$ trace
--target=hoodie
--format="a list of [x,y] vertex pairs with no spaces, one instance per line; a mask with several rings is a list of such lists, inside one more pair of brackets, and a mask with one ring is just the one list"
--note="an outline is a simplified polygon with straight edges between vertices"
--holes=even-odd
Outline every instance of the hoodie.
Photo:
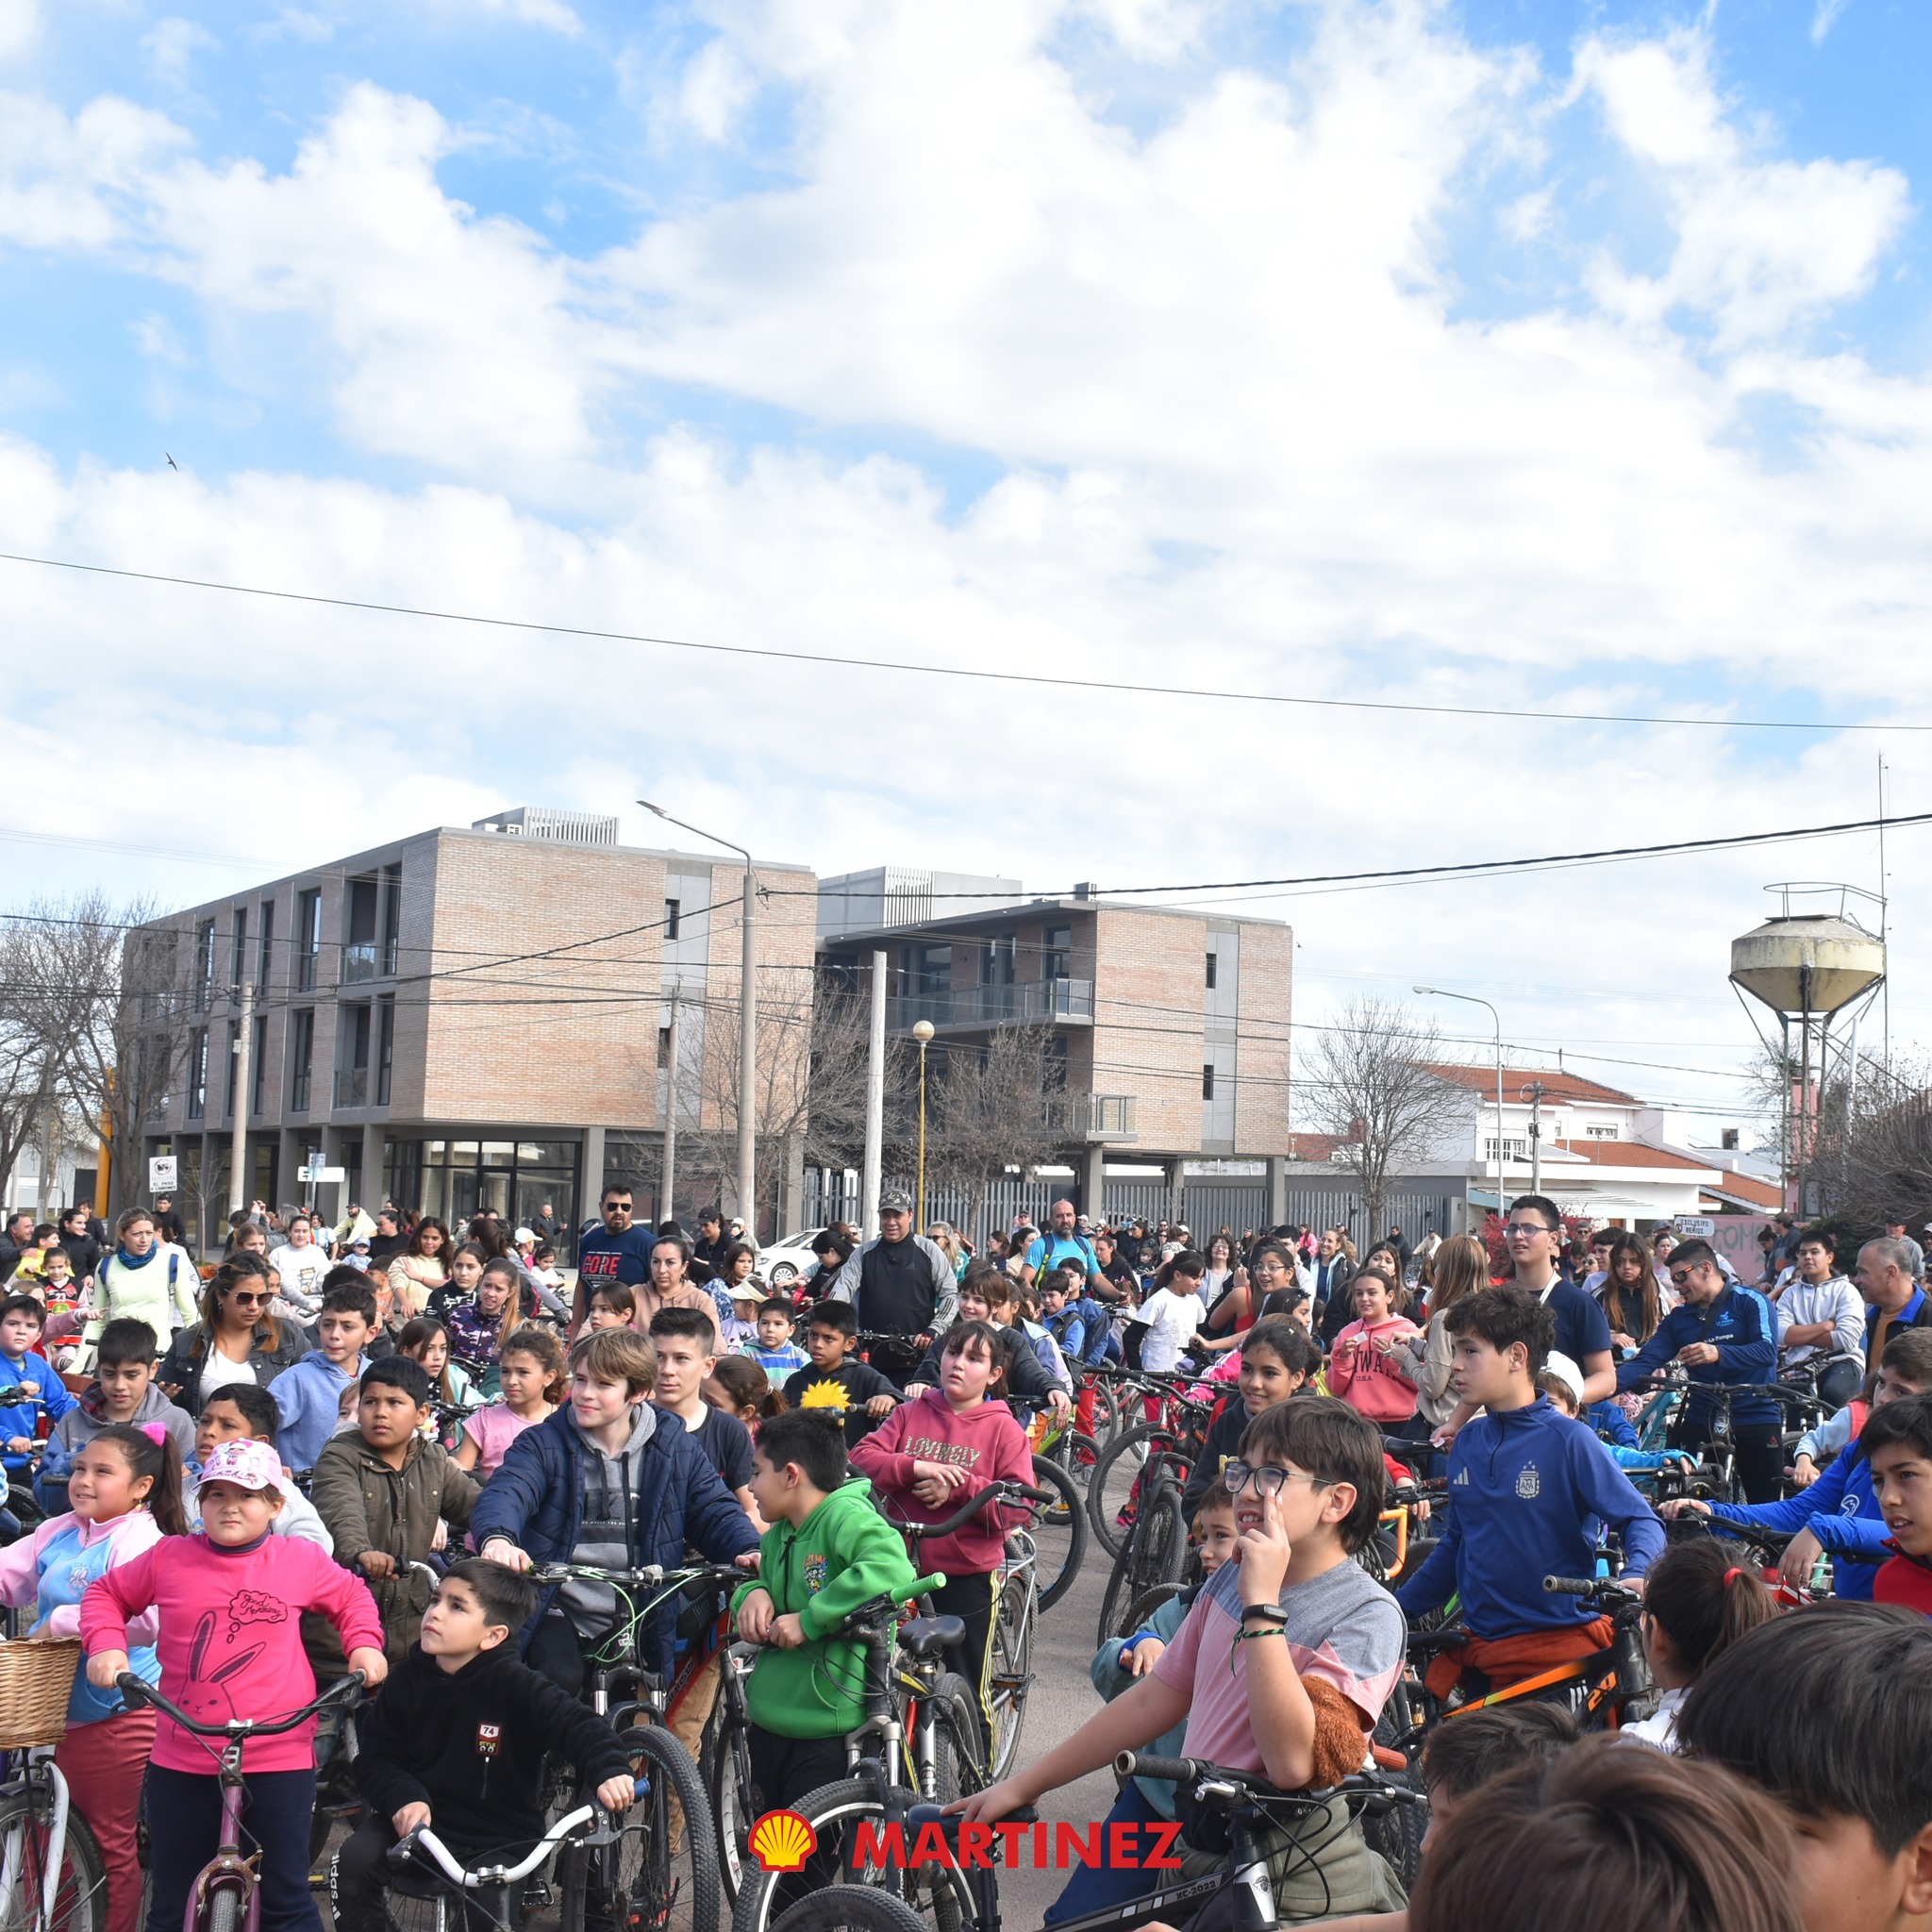
[[1450,1517],[1443,1534],[1419,1572],[1397,1593],[1397,1602],[1411,1622],[1460,1593],[1463,1621],[1474,1635],[1487,1641],[1588,1623],[1600,1614],[1581,1599],[1545,1592],[1545,1576],[1587,1577],[1595,1574],[1594,1523],[1599,1520],[1621,1533],[1626,1577],[1641,1576],[1664,1547],[1664,1528],[1647,1503],[1604,1455],[1593,1432],[1541,1396],[1526,1407],[1484,1413],[1463,1427],[1450,1454]]
[[863,1720],[864,1647],[857,1638],[834,1636],[851,1611],[883,1594],[903,1600],[917,1578],[901,1537],[874,1509],[867,1480],[849,1478],[796,1525],[782,1521],[771,1526],[761,1540],[759,1576],[741,1587],[732,1599],[733,1614],[754,1588],[768,1591],[779,1615],[798,1614],[808,1641],[798,1649],[761,1649],[747,1688],[747,1707],[753,1722],[775,1735],[798,1739],[829,1739],[855,1730]]
[[[77,1448],[110,1423],[105,1412],[99,1381],[92,1382],[62,1417],[44,1445],[40,1474],[34,1486],[37,1499],[54,1514],[64,1509],[67,1474]],[[195,1453],[195,1427],[187,1414],[169,1401],[158,1387],[151,1382],[130,1420],[136,1428],[158,1422],[175,1442],[185,1465]]]
[[1413,1356],[1405,1349],[1384,1357],[1377,1344],[1384,1341],[1402,1341],[1419,1333],[1414,1324],[1396,1314],[1372,1325],[1360,1320],[1350,1323],[1338,1334],[1326,1369],[1328,1393],[1343,1400],[1366,1418],[1378,1424],[1406,1422],[1416,1413],[1419,1391],[1408,1371],[1414,1367]]
[[1832,1559],[1834,1594],[1843,1600],[1871,1601],[1877,1570],[1891,1556],[1890,1536],[1874,1495],[1870,1468],[1855,1442],[1849,1443],[1813,1484],[1790,1496],[1762,1505],[1712,1504],[1710,1512],[1712,1523],[1751,1525],[1790,1535],[1807,1527]]
[[[76,1403],[59,1374],[44,1357],[31,1352],[18,1360],[0,1354],[0,1445],[17,1437],[36,1441],[42,1415],[54,1426]],[[24,1469],[31,1457],[14,1455],[4,1458],[8,1470]],[[26,1400],[11,1399],[17,1390]]]
[[[902,1404],[850,1452],[850,1465],[872,1481],[880,1499],[905,1519],[915,1524],[943,1522],[973,1495],[1002,1478],[1032,1483],[1033,1464],[1025,1435],[1005,1404],[991,1400],[961,1414],[936,1389]],[[924,1572],[944,1572],[949,1577],[991,1574],[1003,1558],[1005,1531],[1027,1521],[1029,1509],[991,1506],[948,1536],[923,1540],[916,1559]],[[912,1492],[916,1460],[957,1464],[968,1470],[968,1482],[938,1507],[922,1503]]]
[[574,1765],[585,1789],[629,1773],[629,1760],[609,1724],[521,1661],[508,1642],[477,1655],[453,1674],[419,1648],[411,1649],[358,1720],[358,1750],[354,1768],[357,1783],[375,1813],[385,1820],[411,1802],[429,1805],[436,1832],[447,1842],[471,1849],[528,1844],[543,1831],[540,1770],[546,1754],[557,1749]]
[[277,1446],[287,1468],[299,1473],[312,1470],[325,1446],[340,1426],[341,1397],[352,1382],[358,1380],[369,1357],[358,1357],[351,1372],[338,1367],[318,1348],[309,1351],[274,1380],[270,1390],[278,1412]]

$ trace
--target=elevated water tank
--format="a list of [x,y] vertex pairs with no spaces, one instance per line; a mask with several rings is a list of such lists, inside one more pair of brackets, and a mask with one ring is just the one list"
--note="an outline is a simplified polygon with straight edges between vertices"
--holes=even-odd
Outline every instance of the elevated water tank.
[[1730,978],[1738,987],[1782,1014],[1830,1014],[1845,1007],[1872,988],[1886,973],[1884,943],[1844,916],[1821,914],[1787,914],[1772,919],[1732,942]]

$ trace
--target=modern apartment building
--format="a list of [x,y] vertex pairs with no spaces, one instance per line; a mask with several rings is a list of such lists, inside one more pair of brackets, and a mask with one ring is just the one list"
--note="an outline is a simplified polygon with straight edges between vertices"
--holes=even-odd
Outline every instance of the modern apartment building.
[[[275,1203],[301,1199],[303,1165],[343,1169],[345,1180],[322,1188],[323,1212],[392,1197],[453,1220],[484,1206],[517,1221],[550,1204],[567,1228],[591,1212],[608,1171],[642,1182],[638,1210],[655,1209],[676,996],[679,1132],[723,1137],[735,1121],[742,867],[699,855],[619,846],[616,819],[517,808],[464,828],[437,828],[156,921],[189,965],[182,1066],[142,1150],[179,1158],[181,1208],[218,1234],[227,1199],[244,1003],[248,1017],[245,1193]],[[808,868],[757,860],[760,1049],[810,1024],[816,880]],[[683,1163],[678,1203],[718,1182]],[[766,1181],[765,1232],[792,1204],[774,1202]],[[777,1052],[774,1062],[803,1078],[804,1054]]]
[[[1031,1023],[1048,1029],[1048,1049],[1076,1193],[1085,1212],[1109,1200],[1108,1170],[1158,1172],[1164,1196],[1179,1197],[1190,1162],[1263,1163],[1270,1198],[1279,1192],[1287,1155],[1293,935],[1284,923],[1101,900],[1080,889],[1070,898],[1024,900],[1015,882],[882,869],[822,882],[819,962],[851,984],[869,985],[876,955],[885,955],[888,1030],[901,1035],[926,1020],[938,1046],[982,1041],[1002,1026]],[[1127,1199],[1125,1171],[1111,1188],[1116,1203]]]

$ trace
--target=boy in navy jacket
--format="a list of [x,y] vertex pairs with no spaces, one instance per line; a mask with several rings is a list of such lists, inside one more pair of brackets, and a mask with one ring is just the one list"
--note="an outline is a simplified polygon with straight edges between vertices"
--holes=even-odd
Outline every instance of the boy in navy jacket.
[[[1717,1404],[1702,1384],[1767,1384],[1776,1379],[1777,1334],[1774,1311],[1762,1293],[1727,1280],[1709,1243],[1693,1238],[1674,1249],[1669,1261],[1671,1282],[1683,1297],[1636,1356],[1617,1368],[1619,1391],[1633,1389],[1674,1361],[1687,1370],[1691,1385],[1684,1411],[1671,1430],[1670,1446],[1695,1450],[1709,1440]],[[1750,1504],[1775,1501],[1782,1487],[1784,1460],[1778,1405],[1771,1396],[1733,1396],[1730,1413],[1738,1474]]]
[[[721,1566],[757,1550],[759,1537],[683,1420],[648,1401],[656,1377],[656,1354],[647,1339],[628,1329],[607,1329],[583,1337],[571,1351],[571,1399],[544,1422],[518,1436],[472,1511],[471,1531],[481,1557],[522,1572],[535,1563],[571,1563],[615,1569],[683,1567],[687,1543]],[[573,1694],[583,1686],[583,1648],[608,1633],[618,1608],[611,1586],[587,1580],[549,1586],[520,1640],[526,1660]],[[646,1632],[642,1660],[669,1685],[675,1673],[675,1602],[655,1612]]]
[[1462,1619],[1477,1641],[1464,1655],[1445,1651],[1443,1673],[1431,1672],[1431,1688],[1446,1695],[1464,1661],[1505,1682],[1606,1647],[1609,1623],[1578,1598],[1545,1592],[1546,1575],[1589,1576],[1594,1572],[1593,1518],[1620,1534],[1626,1577],[1641,1577],[1664,1546],[1666,1534],[1652,1508],[1603,1453],[1591,1428],[1560,1411],[1535,1386],[1554,1339],[1554,1317],[1532,1292],[1508,1286],[1463,1298],[1446,1315],[1457,1396],[1487,1410],[1458,1432],[1450,1454],[1451,1513],[1448,1527],[1422,1569],[1396,1594],[1410,1621],[1460,1594]]

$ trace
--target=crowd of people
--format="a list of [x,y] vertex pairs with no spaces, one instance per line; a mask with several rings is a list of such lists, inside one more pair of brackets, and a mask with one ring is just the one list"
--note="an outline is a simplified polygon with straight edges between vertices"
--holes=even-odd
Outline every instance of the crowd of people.
[[[1099,1378],[1112,1369],[1216,1403],[1182,1500],[1197,1550],[1190,1589],[1092,1660],[1103,1703],[1085,1725],[958,1808],[988,1824],[1131,1750],[1198,1758],[1318,1794],[1362,1769],[1418,1624],[1455,1606],[1457,1631],[1426,1658],[1429,1690],[1453,1710],[1422,1757],[1433,1822],[1412,1898],[1334,1798],[1311,1801],[1271,1855],[1281,1916],[1460,1929],[1634,1911],[1660,1926],[1866,1928],[1932,1922],[1932,1326],[1922,1252],[1894,1223],[1840,1272],[1834,1228],[1777,1223],[1749,1283],[1704,1239],[1574,1226],[1543,1196],[1522,1196],[1484,1233],[1356,1243],[1345,1230],[1091,1224],[1067,1201],[975,1246],[889,1189],[875,1237],[827,1227],[797,1282],[769,1283],[757,1247],[715,1211],[696,1231],[636,1222],[634,1190],[614,1180],[581,1230],[382,1209],[325,1229],[304,1211],[242,1213],[205,1280],[164,1199],[99,1229],[81,1209],[54,1225],[8,1224],[0,1318],[0,1437],[18,1512],[0,1524],[0,1595],[33,1634],[83,1639],[58,1759],[108,1869],[106,1932],[135,1932],[142,1891],[135,1826],[145,1793],[154,1932],[173,1932],[216,1831],[214,1761],[202,1743],[117,1688],[129,1671],[189,1710],[266,1719],[303,1702],[296,1688],[358,1671],[375,1697],[354,1770],[367,1811],[336,1857],[335,1916],[345,1932],[383,1932],[385,1852],[428,1818],[458,1851],[534,1840],[536,1758],[556,1739],[612,1809],[630,1802],[622,1749],[579,1694],[617,1607],[594,1572],[703,1560],[743,1570],[730,1627],[761,1651],[748,1689],[755,1779],[773,1809],[842,1775],[861,1674],[845,1615],[914,1581],[903,1527],[941,1524],[992,1482],[1030,1479],[1043,1431],[1091,1432]],[[1609,1575],[1646,1597],[1642,1637],[1658,1708],[1618,1739],[1580,1740],[1562,1709],[1483,1699],[1613,1642],[1612,1619],[1543,1579]],[[249,1743],[244,1760],[268,1932],[316,1927],[308,1839],[316,1798],[311,1726]],[[920,1549],[960,1631],[949,1662],[987,1698],[1004,1537],[1026,1511],[996,1506]],[[719,1648],[667,1604],[644,1634],[675,1734],[696,1758],[719,1695]],[[1435,1535],[1391,1589],[1364,1563],[1393,1474],[1437,1485]],[[1101,1863],[1075,1871],[1049,1923],[1133,1903],[1155,1876]],[[1652,1502],[1637,1486],[1724,1447],[1740,1493]],[[1795,1376],[1829,1414],[1788,1462],[1775,1386]],[[1174,1788],[1128,1779],[1108,1825],[1175,1819]],[[1680,1397],[1666,1441],[1642,1448],[1632,1425],[1664,1378]],[[1724,1534],[1727,1525],[1790,1536],[1774,1574]],[[468,1745],[483,1725],[514,1775],[491,1779]],[[1210,1869],[1219,1854],[1182,1808],[1182,1846]]]

